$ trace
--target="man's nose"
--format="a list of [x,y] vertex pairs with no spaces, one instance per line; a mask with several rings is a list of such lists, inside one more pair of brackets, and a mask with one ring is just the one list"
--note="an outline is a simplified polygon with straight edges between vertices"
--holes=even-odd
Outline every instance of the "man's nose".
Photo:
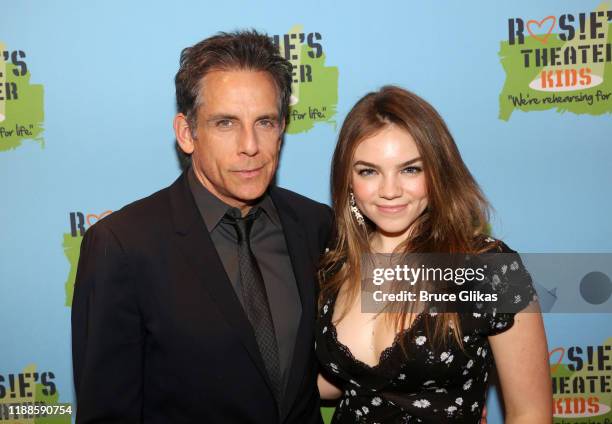
[[253,156],[257,154],[259,150],[259,143],[257,135],[253,128],[244,127],[240,134],[239,147],[239,153],[245,154],[249,156]]

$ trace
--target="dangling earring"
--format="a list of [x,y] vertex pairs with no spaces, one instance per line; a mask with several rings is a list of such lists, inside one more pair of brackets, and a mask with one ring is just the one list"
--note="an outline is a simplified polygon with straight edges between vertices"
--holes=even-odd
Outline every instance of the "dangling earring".
[[363,216],[359,210],[356,204],[353,192],[351,190],[349,193],[349,204],[351,212],[354,216],[358,224],[365,227],[365,221]]

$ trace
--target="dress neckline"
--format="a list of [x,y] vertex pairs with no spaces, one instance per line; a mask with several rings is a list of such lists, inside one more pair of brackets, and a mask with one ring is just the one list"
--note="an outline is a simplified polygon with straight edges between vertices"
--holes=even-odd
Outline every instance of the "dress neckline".
[[338,294],[337,292],[331,300],[328,314],[328,326],[333,340],[347,358],[361,367],[367,370],[380,370],[383,365],[388,361],[394,351],[399,347],[401,338],[410,333],[415,329],[416,325],[421,319],[423,315],[422,313],[417,314],[410,326],[398,332],[395,336],[391,345],[382,350],[379,355],[377,364],[371,365],[355,357],[349,347],[340,341],[337,334],[337,329],[333,321],[333,315]]

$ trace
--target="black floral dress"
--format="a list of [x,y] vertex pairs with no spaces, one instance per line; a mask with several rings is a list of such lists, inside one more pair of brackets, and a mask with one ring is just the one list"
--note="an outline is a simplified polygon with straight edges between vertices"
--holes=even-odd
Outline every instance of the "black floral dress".
[[[401,423],[479,423],[484,404],[489,373],[494,362],[488,337],[504,331],[514,324],[514,313],[481,313],[462,314],[460,318],[463,342],[463,350],[452,339],[445,348],[433,348],[427,337],[425,321],[434,319],[435,313],[426,313],[418,315],[410,328],[398,333],[393,344],[382,352],[378,364],[372,367],[355,358],[347,347],[338,340],[335,327],[331,320],[334,310],[335,296],[325,301],[319,313],[316,338],[316,351],[324,373],[343,391],[331,423],[378,423],[382,424]],[[497,290],[510,292],[519,311],[537,299],[532,284],[513,284],[515,276],[527,274],[517,254],[516,259],[492,269],[491,280]],[[515,253],[502,244],[502,251]],[[404,342],[406,353],[400,346],[400,338]]]

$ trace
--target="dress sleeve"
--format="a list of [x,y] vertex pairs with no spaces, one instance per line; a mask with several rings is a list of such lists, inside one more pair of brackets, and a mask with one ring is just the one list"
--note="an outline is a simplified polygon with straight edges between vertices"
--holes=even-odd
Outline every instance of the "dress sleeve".
[[488,270],[486,283],[488,292],[497,295],[498,301],[495,307],[488,310],[483,314],[483,320],[486,324],[488,335],[498,334],[513,326],[515,314],[523,310],[530,304],[537,301],[537,294],[533,286],[532,279],[524,265],[519,254],[500,240],[495,247],[482,255]]

